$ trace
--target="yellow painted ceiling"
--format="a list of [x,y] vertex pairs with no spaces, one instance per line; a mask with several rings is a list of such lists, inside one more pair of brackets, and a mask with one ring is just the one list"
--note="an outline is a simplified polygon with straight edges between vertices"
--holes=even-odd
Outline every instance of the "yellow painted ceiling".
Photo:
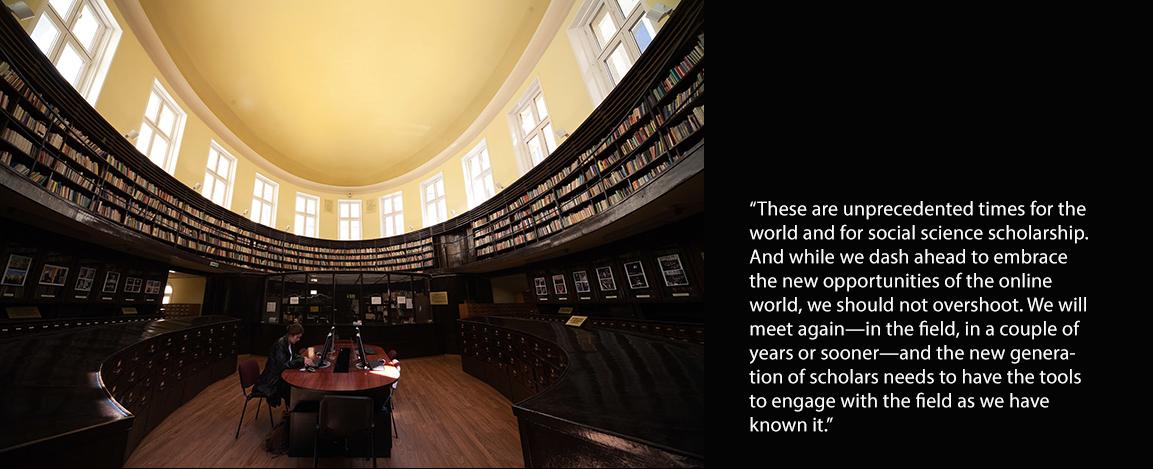
[[351,0],[331,1],[263,0],[138,0],[171,59],[200,99],[238,138],[265,159],[292,174],[317,183],[339,186],[367,186],[399,177],[435,157],[465,131],[501,87],[528,44],[548,6],[548,0]]

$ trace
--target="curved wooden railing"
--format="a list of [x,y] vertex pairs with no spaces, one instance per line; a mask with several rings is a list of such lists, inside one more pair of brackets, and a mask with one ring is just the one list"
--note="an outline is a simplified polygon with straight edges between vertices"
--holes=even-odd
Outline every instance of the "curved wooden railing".
[[458,320],[463,370],[500,391],[513,402],[513,410],[519,421],[525,467],[704,467],[705,424],[704,413],[704,348],[700,345],[620,331],[579,328],[552,321],[488,316]]
[[13,467],[120,467],[143,437],[175,410],[213,382],[235,374],[240,320],[222,316],[206,316],[83,327],[59,333],[39,334],[0,343],[0,353],[15,358],[0,365],[4,378],[0,383],[0,397],[5,401],[0,417],[12,430],[0,433],[0,458]]

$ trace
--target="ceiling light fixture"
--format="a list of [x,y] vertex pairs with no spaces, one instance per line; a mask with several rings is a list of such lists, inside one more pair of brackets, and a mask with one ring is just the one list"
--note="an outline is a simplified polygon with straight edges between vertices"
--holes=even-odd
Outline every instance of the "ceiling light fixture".
[[657,23],[663,18],[669,15],[673,9],[663,4],[656,4],[646,13],[646,17],[653,23]]
[[25,3],[24,1],[19,1],[7,6],[17,17],[20,20],[25,20],[33,17],[35,14]]

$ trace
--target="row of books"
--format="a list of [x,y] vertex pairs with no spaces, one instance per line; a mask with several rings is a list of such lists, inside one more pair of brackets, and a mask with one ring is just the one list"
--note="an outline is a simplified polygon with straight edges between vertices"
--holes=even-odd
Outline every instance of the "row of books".
[[[284,254],[304,259],[310,259],[334,261],[370,261],[388,263],[401,259],[416,256],[422,256],[430,255],[434,252],[431,247],[426,248],[416,249],[404,253],[391,255],[387,257],[379,257],[363,254],[315,254],[304,252],[284,252]],[[274,253],[277,251],[264,251]]]
[[[86,154],[73,148],[66,144],[62,144],[55,147],[60,151],[60,153],[90,172],[95,175],[100,175],[100,166]],[[59,134],[52,134],[50,136],[59,137]]]
[[322,255],[366,255],[395,254],[415,249],[431,249],[432,245],[432,238],[423,238],[419,240],[385,246],[345,249],[303,245],[287,242],[278,242],[273,244],[284,249],[302,253],[310,253]]
[[657,133],[657,129],[664,122],[658,116],[637,130],[632,136],[621,143],[622,150],[627,154],[635,150],[648,141],[648,139]]
[[693,113],[681,122],[669,128],[668,135],[674,145],[682,141],[700,129],[703,126],[704,104],[693,109]]
[[564,228],[561,223],[559,219],[555,219],[546,224],[538,224],[536,231],[538,238],[542,238],[552,234],[558,232]]
[[[571,164],[538,185],[533,189],[522,195],[504,208],[472,223],[472,228],[477,229],[486,224],[505,217],[509,211],[514,211],[523,205],[532,202],[529,211],[514,212],[514,221],[520,220],[532,212],[541,210],[555,202],[557,193],[550,194],[543,199],[538,199],[541,195],[550,193],[555,186],[563,181],[570,175],[577,171],[594,156],[594,150],[589,150],[575,159]],[[473,235],[483,237],[493,230],[483,230]],[[563,190],[560,192],[565,193],[572,190],[571,186],[568,190]]]
[[567,228],[576,223],[584,220],[600,212],[595,204],[592,205],[588,205],[578,211],[565,216],[561,220],[563,228]]
[[538,226],[551,219],[555,217],[558,213],[558,207],[553,207],[549,209],[540,213],[534,215],[533,220],[534,225]]
[[544,197],[539,199],[533,203],[530,207],[534,212],[538,211],[551,206],[556,200],[556,193],[549,192]]
[[577,189],[584,185],[586,181],[591,179],[582,173],[568,183],[556,190],[556,196],[560,198]]
[[617,139],[626,134],[631,127],[635,125],[643,119],[649,117],[649,112],[656,104],[656,98],[652,96],[646,96],[644,100],[628,115],[624,119],[617,127],[612,136],[613,139]]
[[57,161],[54,168],[54,171],[83,189],[91,193],[95,190],[96,185],[95,181],[85,177],[83,173],[79,172],[64,164],[64,161]]
[[584,191],[580,195],[567,200],[561,204],[561,212],[567,212],[580,205],[591,200],[595,197],[603,192],[604,184],[604,180],[598,180],[598,181],[590,185],[589,189]]
[[630,183],[634,192],[658,176],[672,164],[676,161],[671,158],[662,162],[655,166],[649,171],[643,175],[635,179]]
[[529,207],[522,209],[518,210],[514,213],[512,217],[514,222],[516,222],[526,218],[531,218],[533,211],[531,207]]
[[[532,191],[524,194],[509,205],[508,210],[530,203],[531,214],[542,210],[531,218],[537,237],[543,237],[587,219],[620,202],[661,174],[676,161],[676,155],[669,152],[672,145],[703,125],[703,105],[692,123],[675,125],[667,131],[676,135],[668,138],[660,130],[668,119],[687,103],[703,96],[703,69],[697,69],[704,56],[703,37],[669,72],[668,77],[657,84],[606,136]],[[478,257],[499,252],[502,248],[489,244],[511,235],[516,230],[498,231],[496,227],[477,231],[474,243]],[[696,80],[688,90],[675,94],[670,104],[657,106],[669,92],[675,89],[682,80],[695,72]],[[474,229],[506,216],[504,209],[472,224]],[[637,152],[634,156],[622,165],[618,166],[622,157]],[[668,158],[651,168],[647,167],[667,154]],[[514,221],[528,216],[519,212],[513,215]],[[594,160],[594,164],[584,167],[585,162]],[[588,187],[583,192],[576,192],[583,187]],[[606,198],[596,200],[602,193]],[[549,196],[541,196],[551,189]]]
[[651,94],[660,101],[670,91],[703,59],[704,53],[704,45],[703,40],[699,40],[697,44],[682,60],[670,70],[667,78],[662,81],[652,90]]
[[26,154],[30,155],[33,150],[33,143],[18,131],[7,126],[3,131],[2,138],[16,148]]
[[107,219],[117,222],[121,222],[121,212],[117,210],[111,206],[102,201],[98,203],[97,209],[97,213]]
[[22,106],[16,104],[10,114],[15,121],[19,122],[38,136],[42,138],[46,135],[48,128],[44,122],[37,119]]
[[30,177],[32,169],[18,161],[14,161],[11,153],[4,151],[0,156],[0,161],[2,161],[4,165],[8,167],[15,172],[25,177]]
[[6,61],[0,61],[0,78],[2,78],[33,108],[43,113],[47,113],[47,106],[23,80]]
[[541,194],[551,189],[551,186],[546,183],[542,183],[532,190],[521,196],[518,200],[513,202],[507,209],[514,210],[524,204],[537,198]]
[[127,202],[125,198],[118,195],[114,194],[109,191],[102,191],[101,196],[104,199],[124,209],[127,205]]
[[704,70],[697,74],[697,79],[691,87],[680,93],[675,96],[670,103],[660,108],[660,113],[666,120],[673,117],[676,114],[684,107],[696,101],[698,97],[703,96],[704,92]]
[[[556,207],[532,217],[526,216],[532,213],[532,208],[525,210],[511,221],[517,222],[509,230],[491,233],[497,229],[507,226],[509,220],[505,219],[499,225],[482,230],[479,238],[474,238],[474,247],[479,247],[508,237],[520,232],[533,230],[534,226],[539,223],[547,225],[540,233],[544,236],[550,234],[555,231],[555,223],[551,228],[545,223],[553,218],[558,214],[569,210],[578,203],[586,202],[596,195],[600,193],[601,184],[599,180],[590,189],[585,191],[579,196],[567,201],[558,210]],[[499,250],[484,249],[478,251],[478,255],[490,254]],[[525,240],[533,240],[536,236],[530,235]],[[561,227],[569,226],[562,222]],[[582,185],[583,179],[580,179]]]

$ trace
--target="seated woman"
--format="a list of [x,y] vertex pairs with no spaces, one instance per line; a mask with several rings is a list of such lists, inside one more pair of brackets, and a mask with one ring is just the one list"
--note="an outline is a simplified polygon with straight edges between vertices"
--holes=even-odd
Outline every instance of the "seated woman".
[[304,366],[315,366],[313,361],[293,351],[291,347],[299,341],[304,331],[304,327],[297,323],[292,323],[287,326],[285,335],[275,341],[270,350],[268,360],[262,373],[254,386],[254,390],[259,390],[269,396],[268,401],[270,406],[279,407],[281,399],[288,401],[291,387],[281,376],[282,370]]

